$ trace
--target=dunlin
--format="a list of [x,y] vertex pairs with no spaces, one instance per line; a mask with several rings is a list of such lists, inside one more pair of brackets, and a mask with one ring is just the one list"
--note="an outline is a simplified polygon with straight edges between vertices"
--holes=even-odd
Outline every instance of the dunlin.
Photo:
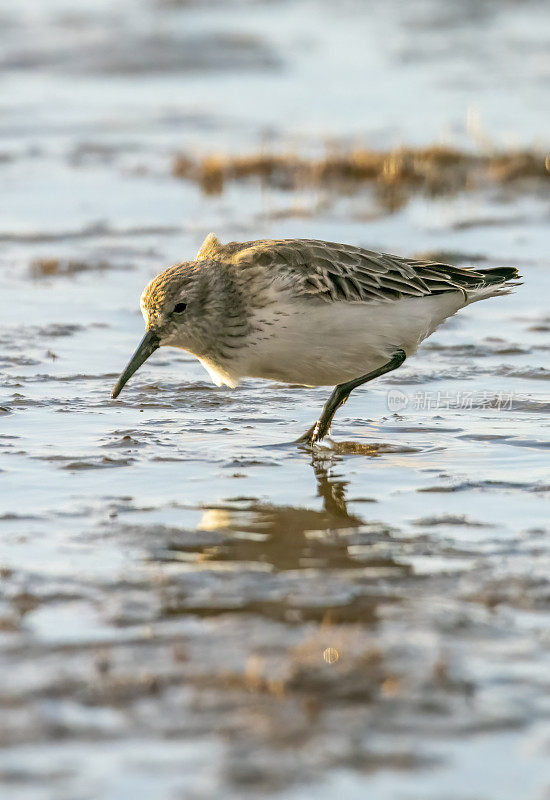
[[334,415],[354,388],[399,367],[445,319],[472,302],[509,292],[519,276],[515,267],[464,269],[435,262],[403,258],[348,245],[312,240],[263,240],[222,244],[210,233],[194,259],[165,269],[147,285],[140,300],[147,331],[113,390],[112,397],[116,398],[131,376],[158,347],[166,345],[182,348],[197,357],[217,385],[235,387],[241,378],[254,377],[310,386],[335,386],[317,422],[298,440],[315,443],[327,434]]

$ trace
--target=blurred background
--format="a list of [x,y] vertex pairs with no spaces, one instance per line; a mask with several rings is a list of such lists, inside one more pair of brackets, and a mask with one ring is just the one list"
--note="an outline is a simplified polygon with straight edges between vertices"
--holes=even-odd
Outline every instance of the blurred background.
[[[550,796],[550,597],[549,353],[550,6],[534,0],[378,2],[366,0],[18,0],[0,0],[0,273],[2,277],[0,439],[0,793],[13,800],[236,798],[424,800],[548,800]],[[115,403],[109,389],[143,333],[138,297],[146,282],[167,265],[191,258],[211,230],[222,240],[291,237],[318,238],[467,265],[517,265],[525,283],[514,295],[474,305],[444,325],[400,371],[357,391],[336,418],[334,443],[312,454],[290,443],[314,420],[328,392],[246,380],[236,391],[215,388],[194,358],[167,349],[150,360]]]

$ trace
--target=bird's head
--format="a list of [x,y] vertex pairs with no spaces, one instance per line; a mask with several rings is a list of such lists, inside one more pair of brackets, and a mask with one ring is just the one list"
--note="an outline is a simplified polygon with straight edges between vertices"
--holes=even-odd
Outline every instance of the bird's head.
[[213,323],[217,316],[216,287],[218,270],[212,262],[185,262],[166,269],[152,280],[143,291],[140,304],[146,327],[144,336],[113,389],[111,396],[116,398],[130,378],[155,350],[166,345],[182,348],[199,357],[209,352],[214,334]]

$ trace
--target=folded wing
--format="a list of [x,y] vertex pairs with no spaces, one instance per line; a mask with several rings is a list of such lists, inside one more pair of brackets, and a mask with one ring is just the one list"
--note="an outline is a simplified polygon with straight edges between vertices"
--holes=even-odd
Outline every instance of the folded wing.
[[419,297],[447,292],[462,292],[466,301],[470,291],[493,285],[501,285],[520,276],[514,267],[502,267],[491,269],[466,269],[436,262],[403,258],[385,253],[380,253],[349,245],[308,239],[262,240],[222,244],[210,233],[198,252],[196,260],[213,259],[249,271],[251,279],[256,272],[271,273],[274,281],[280,279],[281,274],[287,274],[292,280],[295,291],[327,301],[370,302],[390,301],[408,297]]

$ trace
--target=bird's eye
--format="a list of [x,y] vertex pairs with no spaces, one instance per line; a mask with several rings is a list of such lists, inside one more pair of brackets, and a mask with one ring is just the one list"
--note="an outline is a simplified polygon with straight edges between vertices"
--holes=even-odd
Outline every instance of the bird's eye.
[[176,313],[181,313],[185,311],[187,306],[187,304],[182,302],[175,304],[174,311]]

